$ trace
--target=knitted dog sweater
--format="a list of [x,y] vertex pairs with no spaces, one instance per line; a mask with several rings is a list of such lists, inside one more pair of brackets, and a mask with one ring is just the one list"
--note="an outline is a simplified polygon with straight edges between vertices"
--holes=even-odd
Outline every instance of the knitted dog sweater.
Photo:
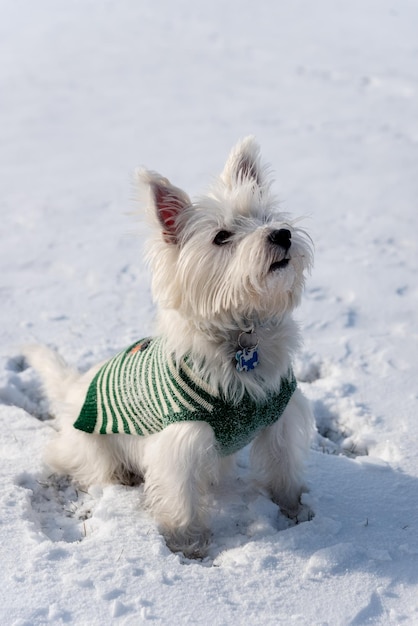
[[193,372],[189,358],[185,356],[177,366],[172,356],[166,357],[162,339],[156,338],[137,342],[111,359],[102,366],[90,384],[85,401],[74,427],[88,433],[105,434],[120,433],[145,436],[158,432],[173,423],[187,421],[205,421],[213,428],[219,451],[223,455],[232,454],[247,445],[261,429],[277,421],[285,409],[296,387],[296,381],[292,370],[282,380],[279,392],[272,393],[262,402],[256,402],[246,393],[239,404],[230,403]]

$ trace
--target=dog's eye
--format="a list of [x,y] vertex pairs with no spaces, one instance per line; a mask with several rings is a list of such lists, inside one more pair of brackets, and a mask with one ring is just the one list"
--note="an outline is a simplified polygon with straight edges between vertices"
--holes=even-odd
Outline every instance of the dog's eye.
[[228,242],[229,238],[230,239],[232,235],[231,231],[221,230],[216,235],[213,241],[214,244],[220,246]]

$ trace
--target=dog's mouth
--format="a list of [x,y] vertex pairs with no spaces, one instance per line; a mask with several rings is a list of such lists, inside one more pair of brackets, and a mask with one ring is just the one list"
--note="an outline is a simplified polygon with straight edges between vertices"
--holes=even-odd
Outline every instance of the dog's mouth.
[[277,261],[271,264],[270,269],[269,267],[269,272],[274,272],[281,269],[286,268],[289,263],[290,259],[291,258],[284,258],[280,261]]

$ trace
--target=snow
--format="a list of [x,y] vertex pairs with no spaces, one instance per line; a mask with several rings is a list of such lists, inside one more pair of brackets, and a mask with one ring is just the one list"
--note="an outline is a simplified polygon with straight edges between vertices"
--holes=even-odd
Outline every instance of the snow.
[[[2,0],[0,27],[0,269],[0,362],[1,475],[0,622],[11,626],[137,624],[289,624],[306,625],[418,624],[418,535],[417,314],[418,82],[417,3],[405,0],[259,2],[214,0],[205,4],[184,0],[104,1]],[[222,166],[232,144],[250,132],[257,136],[264,156],[277,173],[276,189],[285,210],[303,217],[315,243],[317,261],[298,315],[306,342],[295,367],[302,388],[313,404],[319,430],[307,467],[306,520],[292,526],[249,481],[248,450],[241,453],[236,474],[218,489],[213,504],[213,534],[208,559],[192,562],[168,551],[151,518],[141,508],[141,488],[111,486],[82,492],[64,478],[52,477],[42,463],[42,451],[54,428],[36,376],[20,357],[20,345],[35,341],[57,347],[70,363],[84,369],[152,331],[154,316],[147,271],[142,256],[146,228],[134,213],[132,174],[138,164],[156,169],[193,194],[199,193]]]

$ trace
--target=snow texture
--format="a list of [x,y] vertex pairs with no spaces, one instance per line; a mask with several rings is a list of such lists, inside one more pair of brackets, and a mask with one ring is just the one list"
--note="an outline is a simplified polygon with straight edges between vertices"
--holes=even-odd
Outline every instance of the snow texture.
[[[407,0],[328,0],[284,2],[161,0],[82,0],[1,0],[0,39],[0,294],[1,543],[0,623],[8,626],[140,624],[281,624],[342,626],[418,624],[418,323],[417,241],[418,177],[418,4]],[[248,449],[241,453],[236,474],[215,493],[211,550],[204,561],[190,561],[168,550],[152,519],[141,508],[141,487],[110,486],[82,492],[64,478],[51,475],[42,463],[42,449],[55,428],[35,374],[20,357],[20,344],[38,342],[57,347],[69,362],[83,369],[152,332],[155,314],[142,253],[147,229],[135,211],[132,171],[140,164],[159,170],[177,185],[196,195],[221,168],[230,148],[240,137],[254,133],[277,174],[276,189],[284,209],[303,217],[316,245],[316,262],[299,315],[306,344],[294,368],[301,386],[312,402],[319,430],[309,460],[305,518],[293,526],[249,480]]]

